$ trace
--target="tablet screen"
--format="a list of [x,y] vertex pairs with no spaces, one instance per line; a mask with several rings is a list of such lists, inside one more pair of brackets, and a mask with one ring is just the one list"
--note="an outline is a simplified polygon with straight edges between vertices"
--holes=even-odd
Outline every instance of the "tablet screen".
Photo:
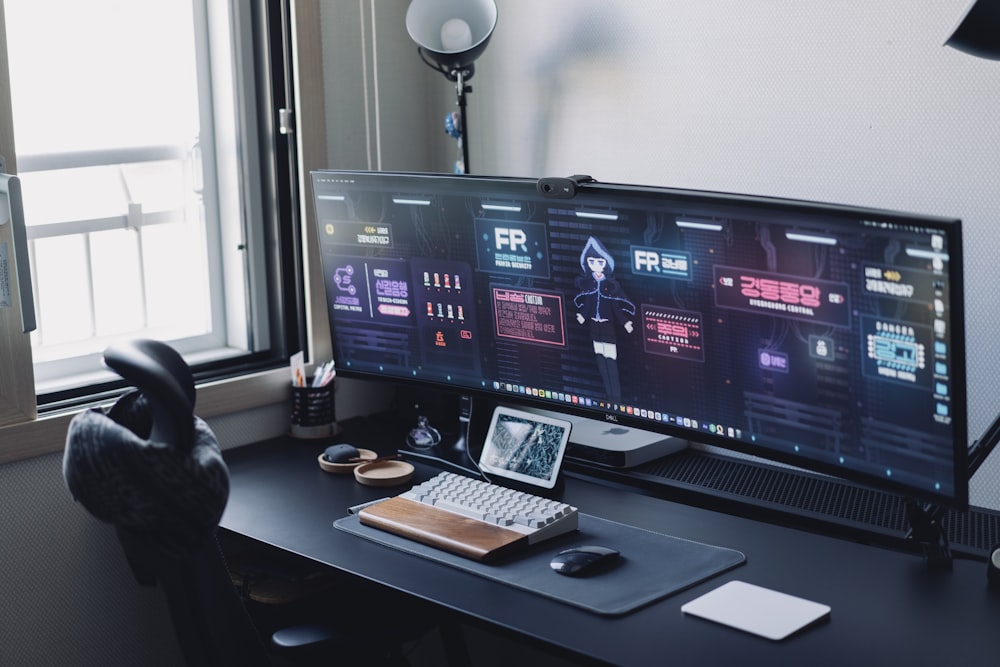
[[488,473],[550,489],[555,485],[571,429],[571,422],[564,420],[499,406],[495,409],[479,463],[481,468]]

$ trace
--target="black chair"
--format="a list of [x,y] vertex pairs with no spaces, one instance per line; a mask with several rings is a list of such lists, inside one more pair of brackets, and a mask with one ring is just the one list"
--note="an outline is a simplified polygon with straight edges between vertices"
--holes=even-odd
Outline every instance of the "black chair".
[[[315,660],[330,664],[402,664],[400,644],[434,627],[426,610],[402,610],[406,624],[383,618],[366,618],[363,625],[344,617],[275,631],[267,648],[233,583],[215,532],[229,496],[228,471],[212,431],[194,414],[195,390],[192,373],[178,353],[161,342],[141,340],[109,348],[105,353],[106,364],[139,389],[123,396],[107,413],[93,409],[74,417],[68,431],[63,470],[70,493],[96,517],[113,524],[136,580],[145,587],[159,585],[164,591],[178,640],[189,666],[270,665],[272,654],[300,665]],[[443,633],[450,662],[467,663],[467,655],[455,625],[448,624]]]

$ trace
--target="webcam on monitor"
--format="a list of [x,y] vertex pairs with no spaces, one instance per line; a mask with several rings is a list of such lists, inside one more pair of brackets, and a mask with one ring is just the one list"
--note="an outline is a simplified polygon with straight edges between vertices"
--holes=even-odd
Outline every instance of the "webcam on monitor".
[[566,178],[554,177],[545,177],[538,180],[537,187],[539,193],[546,197],[556,199],[571,199],[575,197],[578,191],[579,187],[586,183],[596,182],[594,178],[587,175],[574,175]]

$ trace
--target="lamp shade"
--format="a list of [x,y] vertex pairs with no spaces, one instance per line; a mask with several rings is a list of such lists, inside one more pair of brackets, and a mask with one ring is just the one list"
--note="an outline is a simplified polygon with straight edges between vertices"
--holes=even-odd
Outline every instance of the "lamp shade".
[[406,27],[410,36],[422,50],[425,56],[446,73],[469,68],[486,48],[497,22],[497,8],[494,0],[412,0],[406,14]]
[[1000,60],[1000,0],[976,0],[969,8],[949,39],[945,43],[945,45],[978,57],[994,60]]

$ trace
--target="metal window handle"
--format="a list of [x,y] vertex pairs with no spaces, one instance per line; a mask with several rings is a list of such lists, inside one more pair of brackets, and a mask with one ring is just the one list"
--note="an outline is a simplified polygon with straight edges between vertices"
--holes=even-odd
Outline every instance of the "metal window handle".
[[28,255],[27,243],[20,181],[16,176],[0,173],[0,228],[10,220],[14,252],[14,273],[17,278],[21,309],[21,321],[23,333],[27,333],[36,329],[36,323],[33,294]]

